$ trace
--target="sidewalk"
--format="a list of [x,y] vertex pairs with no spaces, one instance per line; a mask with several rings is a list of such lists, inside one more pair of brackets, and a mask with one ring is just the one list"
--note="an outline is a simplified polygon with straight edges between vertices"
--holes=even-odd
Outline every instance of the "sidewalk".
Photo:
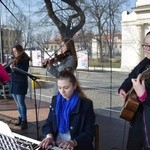
[[[0,120],[3,121],[8,124],[12,131],[19,134],[35,139],[37,139],[38,136],[40,141],[43,137],[41,132],[41,128],[44,122],[47,117],[49,110],[49,104],[50,103],[41,101],[41,102],[37,100],[38,120],[39,121],[36,120],[35,101],[32,99],[27,99],[26,102],[28,110],[28,129],[22,131],[19,127],[14,126],[17,120],[17,115],[16,106],[13,100],[9,99],[0,99]],[[123,120],[119,119],[112,118],[105,116],[96,114],[96,123],[99,124],[100,130],[100,134],[99,132],[100,138],[99,140],[100,144],[100,150],[125,150],[125,146],[127,138],[128,126]],[[39,129],[37,129],[37,122],[38,124]]]

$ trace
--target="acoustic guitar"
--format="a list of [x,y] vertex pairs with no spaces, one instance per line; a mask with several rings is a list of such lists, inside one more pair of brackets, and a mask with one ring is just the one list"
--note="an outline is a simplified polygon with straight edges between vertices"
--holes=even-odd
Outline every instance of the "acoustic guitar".
[[[125,102],[120,114],[120,118],[121,118],[127,121],[131,121],[134,115],[138,108],[140,102],[136,93],[133,88],[133,86],[130,91],[128,93],[126,97]],[[147,79],[149,79],[150,77],[150,68],[148,68],[148,69],[142,72],[141,79],[140,79],[141,81]]]

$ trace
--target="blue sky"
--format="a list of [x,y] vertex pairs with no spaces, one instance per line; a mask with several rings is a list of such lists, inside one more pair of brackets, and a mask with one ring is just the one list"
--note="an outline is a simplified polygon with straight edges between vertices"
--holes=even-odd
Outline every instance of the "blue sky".
[[[29,19],[29,10],[30,10],[30,19],[35,22],[38,22],[35,24],[39,25],[38,27],[38,31],[41,32],[46,29],[48,31],[52,29],[48,27],[42,28],[44,27],[40,28],[40,21],[39,17],[35,15],[35,12],[39,11],[39,8],[41,8],[43,3],[43,7],[44,5],[44,1],[42,0],[14,0],[14,1],[16,4],[20,9],[21,11],[22,9],[24,14],[25,12],[25,14]],[[10,14],[0,2],[0,11],[1,17],[0,15],[1,21],[2,24],[6,24],[7,20],[9,20],[10,16],[13,17]],[[131,12],[133,7],[135,7],[136,0],[129,0],[128,4],[127,4],[123,7],[123,11],[127,11]],[[14,13],[17,9],[11,6],[8,8]],[[9,5],[10,4],[6,2],[11,1],[13,0],[2,0],[6,5],[7,3],[7,8]],[[36,27],[33,30],[37,31]],[[50,33],[53,34],[57,34],[53,31],[55,33]],[[24,3],[24,1],[26,2],[28,3]],[[30,5],[31,7],[28,6]],[[113,1],[115,0],[111,0]],[[30,7],[31,9],[29,9]],[[19,13],[19,10],[18,11]]]
[[[2,1],[11,11],[13,14],[17,9],[18,11],[18,13],[21,9],[26,15],[27,16],[29,16],[29,10],[32,16],[34,11],[35,12],[38,11],[38,7],[36,3],[39,1],[42,1],[40,0],[34,0],[36,1],[32,0],[14,0],[14,1],[17,7],[18,6],[20,9],[19,11],[16,7],[14,7],[11,5],[9,4],[12,4],[8,2],[12,0],[2,0]],[[6,21],[7,19],[8,17],[9,19],[10,13],[6,9],[0,2],[0,7],[1,21],[2,23]],[[23,1],[27,1],[26,3]],[[31,7],[28,6],[30,5]],[[30,8],[32,9],[29,9]]]
[[124,10],[131,11],[134,6],[135,8],[136,2],[138,0],[130,0],[126,6],[124,6]]
[[[39,7],[40,5],[41,7],[41,3],[45,3],[40,0],[14,0],[14,1],[20,8],[22,10],[27,13],[26,14],[28,17],[29,13],[29,5],[31,6],[30,13],[31,17],[36,16],[33,13],[37,11],[38,11]],[[2,19],[1,18],[2,22],[5,22],[7,17],[9,16],[9,12],[3,7],[5,6],[2,6],[1,2],[0,5],[0,14],[3,14],[1,15]],[[123,10],[131,11],[133,7],[135,7],[136,0],[129,0],[128,4],[125,6],[124,6]],[[8,6],[10,7],[8,8],[11,8],[12,11],[16,9],[17,8],[13,8],[12,6],[9,6],[9,3],[8,2],[12,0],[1,0]],[[37,3],[38,2],[40,3]]]

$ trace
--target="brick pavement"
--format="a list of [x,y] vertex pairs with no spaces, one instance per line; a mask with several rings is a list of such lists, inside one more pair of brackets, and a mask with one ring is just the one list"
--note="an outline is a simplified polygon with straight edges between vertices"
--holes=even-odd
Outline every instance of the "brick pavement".
[[[112,117],[96,114],[96,121],[100,128],[100,134],[99,132],[100,137],[99,141],[100,145],[100,150],[105,150],[118,149],[123,150],[125,146],[126,140],[126,135],[128,131],[128,124],[125,128],[127,130],[124,130],[124,125],[124,121],[120,119],[116,119]],[[6,122],[9,126],[13,132],[29,137],[35,139],[37,139],[37,129],[35,109],[35,103],[33,99],[31,99],[27,98],[26,102],[28,110],[28,119],[29,125],[28,129],[21,131],[19,127],[14,126],[14,125],[17,120],[17,113],[16,106],[13,100],[11,99],[0,99],[0,120]],[[39,140],[43,138],[41,131],[41,128],[47,116],[49,109],[49,103],[47,102],[41,101],[41,102],[37,100],[38,114],[38,125],[39,129],[38,130],[39,136]],[[124,132],[125,131],[126,131],[125,136],[123,136]],[[124,140],[124,144],[123,142],[123,138],[125,138]]]
[[[110,105],[111,99],[112,101],[112,106],[113,110],[120,110],[122,104],[119,99],[119,97],[117,93],[117,89],[120,84],[127,74],[115,72],[112,73],[112,88],[111,90],[110,81],[110,73],[108,72],[99,72],[93,75],[93,73],[89,72],[88,73],[84,72],[80,72],[79,77],[80,80],[84,82],[81,83],[84,87],[84,90],[89,98],[93,100],[94,107],[97,117],[96,122],[99,124],[100,128],[100,150],[107,150],[116,149],[125,150],[126,137],[128,130],[128,123],[125,127],[125,124],[123,120],[119,119],[119,113],[117,112],[111,112],[108,110]],[[32,99],[27,98],[28,117],[29,127],[27,130],[21,131],[18,127],[14,126],[14,125],[17,120],[17,116],[16,105],[15,105],[13,100],[9,99],[11,98],[5,99],[1,98],[0,101],[0,120],[1,120],[7,123],[10,127],[12,131],[26,136],[32,138],[36,139],[37,137],[36,123],[35,106],[34,100]],[[52,84],[50,84],[46,86],[48,87],[43,87],[43,89],[36,89],[37,94],[39,94],[36,99],[41,99],[40,94],[42,95],[42,101],[37,100],[37,104],[39,108],[38,118],[39,130],[39,138],[42,139],[43,137],[41,132],[41,128],[47,116],[49,109],[49,103],[51,96],[53,92],[53,88]],[[88,86],[84,86],[85,79],[89,82]],[[44,94],[45,96],[48,92],[48,97],[43,97]],[[110,94],[110,89],[112,93],[112,95],[110,95]],[[94,86],[96,87],[94,88],[90,88]],[[126,131],[124,137],[124,131]],[[100,109],[102,108],[107,108],[105,109]]]

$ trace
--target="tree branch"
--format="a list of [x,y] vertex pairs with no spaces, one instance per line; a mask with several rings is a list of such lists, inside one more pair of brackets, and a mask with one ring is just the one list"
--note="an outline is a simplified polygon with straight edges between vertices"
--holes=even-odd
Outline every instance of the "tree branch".
[[[48,16],[50,17],[57,27],[60,32],[61,36],[64,37],[69,37],[71,38],[76,33],[84,26],[85,22],[85,17],[84,13],[79,6],[77,6],[76,2],[78,1],[76,0],[62,0],[62,1],[70,6],[72,10],[73,10],[77,13],[76,14],[70,15],[69,16],[67,20],[67,25],[64,24],[66,23],[64,23],[58,18],[54,12],[51,0],[44,0],[45,4],[46,4],[46,8],[48,12]],[[72,20],[77,18],[79,21],[79,22],[76,26],[72,26],[74,20]]]

